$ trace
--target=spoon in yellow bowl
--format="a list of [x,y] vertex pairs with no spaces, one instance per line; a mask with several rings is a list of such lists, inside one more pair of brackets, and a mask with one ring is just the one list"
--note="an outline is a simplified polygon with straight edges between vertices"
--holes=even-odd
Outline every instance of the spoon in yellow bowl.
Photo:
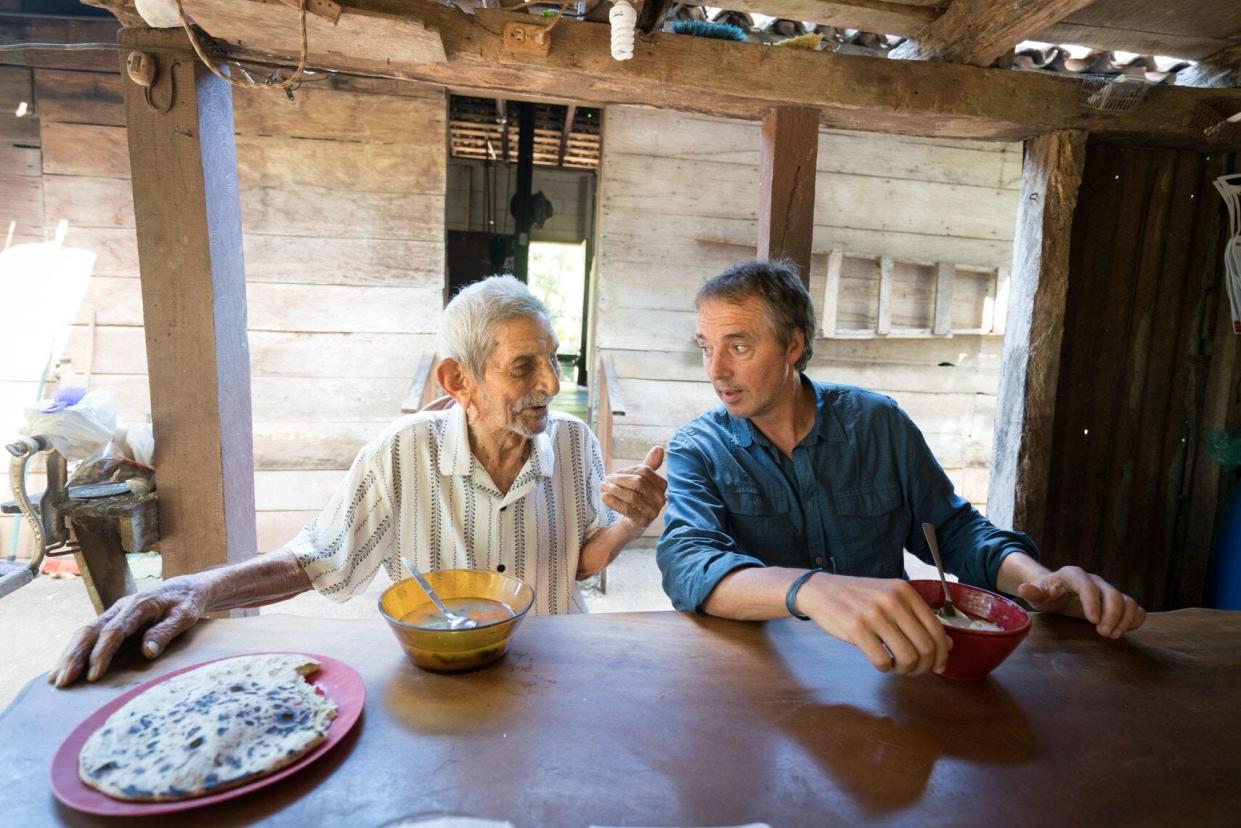
[[939,574],[944,594],[944,603],[936,613],[943,617],[950,618],[958,616],[950,598],[934,525],[925,521],[922,525],[923,532],[929,546]]
[[450,611],[432,588],[418,568],[407,558],[402,555],[401,560],[414,579],[428,596],[437,609],[447,621],[449,630],[470,629],[477,627],[478,622],[468,617],[459,615]]

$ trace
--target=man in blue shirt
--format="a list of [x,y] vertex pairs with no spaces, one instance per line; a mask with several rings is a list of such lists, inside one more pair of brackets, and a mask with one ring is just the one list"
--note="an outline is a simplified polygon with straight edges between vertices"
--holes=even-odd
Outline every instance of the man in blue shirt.
[[921,523],[934,524],[946,567],[964,582],[1024,598],[1034,609],[1087,618],[1101,635],[1114,638],[1141,625],[1146,613],[1136,602],[1099,577],[1072,566],[1051,572],[1036,561],[1036,548],[1027,536],[995,527],[959,496],[909,417],[888,397],[855,387],[813,382],[802,373],[812,354],[815,321],[812,300],[793,269],[781,263],[750,261],[735,265],[705,284],[697,294],[698,341],[709,378],[723,404],[678,430],[667,451],[667,511],[657,557],[666,590],[677,609],[748,621],[793,616],[812,619],[826,632],[858,647],[878,670],[912,674],[943,671],[950,643],[935,615],[903,579],[903,548],[931,562]]

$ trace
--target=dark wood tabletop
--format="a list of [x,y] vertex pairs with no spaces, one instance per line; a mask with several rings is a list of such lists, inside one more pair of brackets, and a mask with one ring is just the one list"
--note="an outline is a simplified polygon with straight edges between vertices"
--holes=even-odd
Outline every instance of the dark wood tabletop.
[[865,823],[1026,825],[1149,824],[1237,824],[1241,817],[1241,613],[1186,610],[1149,616],[1144,628],[1120,641],[1102,640],[1084,623],[1040,615],[1023,645],[985,682],[963,685],[935,677],[903,678],[876,673],[858,652],[799,621],[744,623],[660,613],[528,618],[504,661],[476,673],[448,676],[423,673],[407,662],[381,619],[349,621],[272,616],[203,622],[154,663],[129,651],[104,681],[59,692],[38,677],[0,717],[0,822],[14,826],[110,824],[60,806],[49,791],[48,772],[55,749],[80,721],[128,688],[189,663],[246,652],[300,650],[344,660],[362,675],[369,695],[356,730],[317,762],[260,792],[161,821],[180,826],[249,824],[378,826],[413,814],[464,814],[529,826],[770,824],[775,827]]

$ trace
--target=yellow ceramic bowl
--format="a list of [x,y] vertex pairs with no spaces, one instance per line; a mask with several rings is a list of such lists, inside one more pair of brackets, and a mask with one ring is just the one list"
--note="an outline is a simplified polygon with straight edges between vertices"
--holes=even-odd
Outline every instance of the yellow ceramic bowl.
[[413,578],[395,583],[381,595],[378,607],[406,654],[416,666],[433,672],[461,672],[483,667],[504,655],[514,632],[534,602],[534,590],[522,580],[488,570],[459,569],[425,572],[426,579],[442,599],[481,598],[501,602],[513,610],[514,616],[502,621],[484,624],[471,629],[445,630],[424,629],[399,620],[431,601]]

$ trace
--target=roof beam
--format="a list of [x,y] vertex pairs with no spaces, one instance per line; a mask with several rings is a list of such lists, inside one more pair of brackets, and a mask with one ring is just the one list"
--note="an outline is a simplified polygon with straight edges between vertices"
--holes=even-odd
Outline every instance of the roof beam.
[[933,60],[982,66],[989,66],[1020,42],[1030,38],[1095,0],[954,0],[947,10],[939,17],[889,53],[889,57],[896,59]]
[[[308,18],[311,66],[433,83],[461,94],[583,103],[587,105],[632,104],[758,121],[774,105],[817,107],[824,127],[911,135],[1015,141],[1054,129],[1084,129],[1106,135],[1139,137],[1152,144],[1195,146],[1206,144],[1193,122],[1196,106],[1208,96],[1241,103],[1241,94],[1156,86],[1129,112],[1099,112],[1082,103],[1079,80],[950,64],[892,60],[785,49],[661,33],[637,41],[634,60],[617,63],[611,57],[609,27],[566,19],[554,29],[548,55],[506,50],[499,34],[507,21],[530,22],[531,15],[480,9],[472,16],[440,5],[399,3],[395,0],[367,0],[386,3],[393,13],[347,6],[336,28],[319,17]],[[243,0],[183,0],[187,12],[213,36],[255,58],[268,55],[296,56],[300,45],[296,12],[283,5]],[[377,55],[386,54],[355,34],[368,29],[387,35],[391,28],[433,33],[443,43],[443,63],[432,48],[416,59],[405,53],[388,53],[383,72],[376,71]],[[345,38],[339,31],[347,25],[353,34]]]

